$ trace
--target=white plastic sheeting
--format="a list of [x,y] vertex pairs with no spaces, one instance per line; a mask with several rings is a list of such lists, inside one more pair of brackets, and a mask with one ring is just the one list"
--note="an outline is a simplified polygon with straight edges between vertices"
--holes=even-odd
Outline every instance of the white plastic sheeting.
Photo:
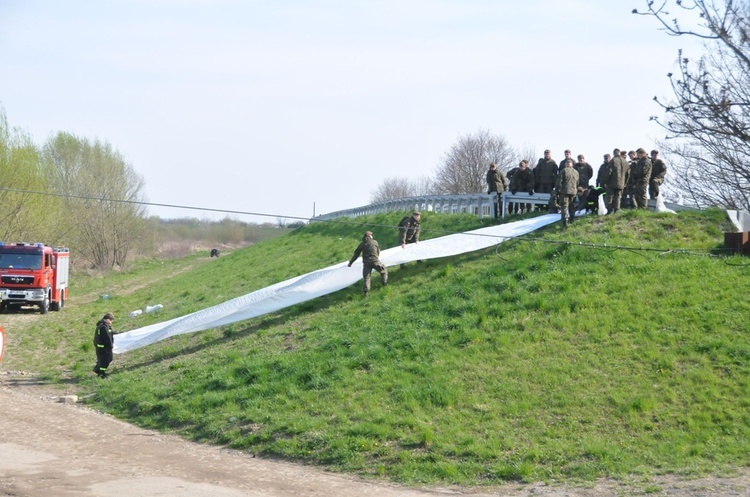
[[670,213],[674,214],[677,213],[673,210],[666,207],[663,198],[663,196],[658,196],[656,200],[655,209],[656,212],[666,213]]
[[[346,288],[362,278],[362,262],[360,257],[350,268],[347,261],[275,284],[209,308],[191,314],[123,333],[114,336],[114,353],[122,353],[152,344],[173,336],[214,328],[266,314]],[[383,265],[392,266],[413,261],[445,257],[466,253],[497,245],[510,238],[523,235],[560,220],[560,214],[549,214],[533,218],[428,240],[408,245],[404,248],[398,246],[381,251],[380,258]],[[352,242],[352,254],[357,245]]]
[[727,210],[727,214],[729,219],[733,223],[736,228],[738,232],[743,232],[750,231],[750,214],[743,210]]

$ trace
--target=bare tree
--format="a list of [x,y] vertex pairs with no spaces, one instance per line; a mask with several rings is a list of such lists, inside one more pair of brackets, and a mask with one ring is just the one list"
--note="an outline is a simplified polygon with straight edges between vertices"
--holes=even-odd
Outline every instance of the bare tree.
[[726,177],[732,170],[718,163],[709,155],[705,154],[703,150],[686,144],[679,145],[675,142],[660,141],[659,145],[661,149],[667,150],[671,153],[670,157],[679,157],[679,174],[671,176],[667,191],[683,197],[688,204],[702,206],[716,206],[735,209],[743,208],[736,203],[737,192],[735,179]]
[[[632,13],[651,16],[657,19],[666,33],[673,36],[691,36],[703,40],[706,53],[696,62],[679,52],[679,75],[668,74],[674,95],[674,101],[666,101],[653,97],[665,112],[665,118],[651,117],[668,133],[661,145],[669,155],[671,163],[670,181],[676,179],[680,190],[698,205],[750,209],[750,2],[739,0],[673,0],[646,0],[647,9],[644,13],[634,9]],[[689,25],[681,23],[679,16],[694,16],[695,21]]]
[[432,193],[439,194],[460,194],[481,192],[487,190],[486,175],[489,165],[494,162],[502,169],[506,169],[514,162],[517,155],[516,151],[511,147],[503,136],[493,135],[487,130],[481,130],[475,133],[462,136],[445,155],[441,163],[436,167]]
[[370,202],[374,203],[403,198],[427,195],[431,193],[432,180],[424,176],[413,180],[395,177],[386,179],[371,193]]

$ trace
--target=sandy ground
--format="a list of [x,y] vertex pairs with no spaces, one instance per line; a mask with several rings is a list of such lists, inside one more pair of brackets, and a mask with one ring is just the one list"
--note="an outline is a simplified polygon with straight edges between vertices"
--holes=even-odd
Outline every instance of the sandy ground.
[[138,428],[79,404],[60,402],[60,397],[36,383],[32,377],[0,372],[0,497],[127,496],[142,497],[251,497],[301,496],[316,497],[372,496],[387,497],[467,496],[583,496],[665,495],[684,496],[750,496],[750,471],[729,479],[678,480],[673,478],[647,481],[616,482],[605,479],[587,488],[551,486],[542,483],[477,489],[455,488],[405,488],[382,482],[329,473],[315,468],[284,462],[265,460],[237,451],[191,443],[176,437]]
[[[490,488],[407,488],[380,481],[330,473],[314,467],[256,458],[250,454],[218,447],[195,444],[176,437],[142,429],[93,410],[83,404],[60,402],[62,393],[38,381],[34,374],[4,370],[0,361],[0,497],[204,497],[270,497],[293,496],[318,497],[430,497],[434,496],[513,497],[547,496],[557,497],[629,496],[636,495],[709,497],[750,496],[750,468],[731,478],[715,478],[684,480],[669,476],[646,480],[619,481],[601,480],[586,487],[557,486],[540,483],[526,485],[512,484]],[[34,319],[34,313],[4,316],[4,321],[13,320],[16,326],[23,320]]]

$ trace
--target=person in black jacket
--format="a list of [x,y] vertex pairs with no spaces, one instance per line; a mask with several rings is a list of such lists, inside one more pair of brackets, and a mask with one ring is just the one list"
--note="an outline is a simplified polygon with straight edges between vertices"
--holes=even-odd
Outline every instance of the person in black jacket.
[[107,378],[107,369],[113,358],[113,338],[112,323],[115,317],[110,313],[106,313],[101,320],[97,322],[94,338],[94,344],[97,360],[96,364],[92,371],[101,378]]
[[606,195],[604,187],[597,186],[590,189],[586,197],[585,206],[586,211],[594,214],[598,214],[599,202],[599,197],[602,195]]

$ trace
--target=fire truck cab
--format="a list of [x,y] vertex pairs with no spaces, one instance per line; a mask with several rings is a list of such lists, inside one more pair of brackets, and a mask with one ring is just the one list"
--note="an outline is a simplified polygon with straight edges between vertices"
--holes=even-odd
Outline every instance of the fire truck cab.
[[60,311],[68,297],[69,249],[62,247],[55,248],[39,243],[9,243],[0,242],[0,313],[13,308],[18,309],[24,306],[38,306],[41,314],[46,314],[49,310]]

